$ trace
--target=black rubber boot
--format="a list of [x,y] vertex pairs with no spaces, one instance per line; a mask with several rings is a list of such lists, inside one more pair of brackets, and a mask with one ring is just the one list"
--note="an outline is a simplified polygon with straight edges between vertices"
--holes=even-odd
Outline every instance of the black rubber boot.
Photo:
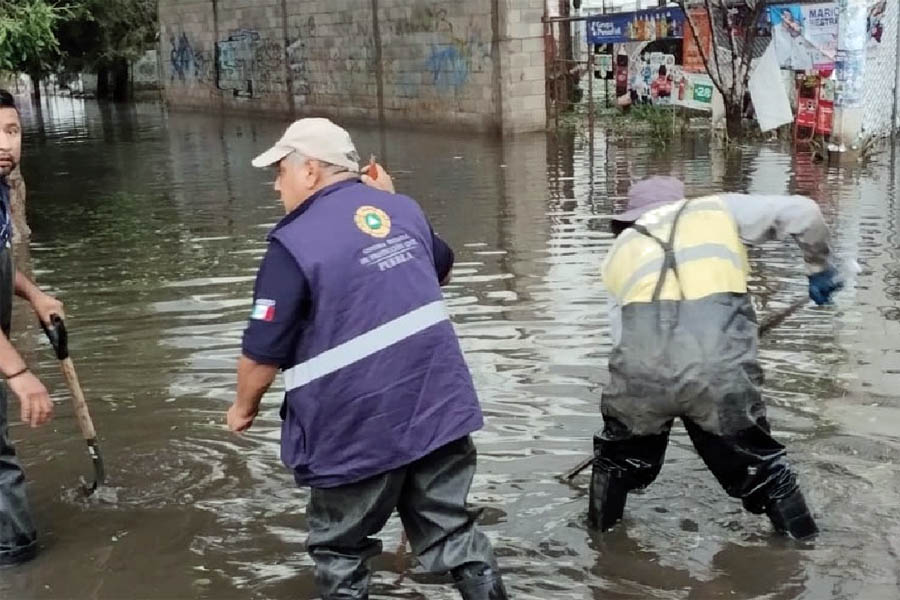
[[607,451],[616,446],[608,446],[600,433],[594,435],[593,440],[594,457],[589,494],[588,522],[591,527],[603,531],[609,530],[622,518],[628,491],[621,476],[622,472],[609,460],[603,457],[604,446],[607,445]]
[[37,554],[37,543],[34,542],[28,546],[16,549],[15,551],[6,551],[0,550],[0,568],[19,565],[34,559]]
[[588,517],[590,526],[601,531],[606,531],[612,528],[623,516],[627,495],[627,490],[621,477],[617,477],[601,463],[603,459],[595,458],[592,473],[589,494],[589,510]]
[[766,508],[766,514],[771,520],[776,530],[780,533],[784,533],[797,540],[803,541],[811,539],[818,533],[818,528],[809,511],[802,493],[797,490],[788,496],[774,501]]
[[464,567],[453,573],[456,581],[456,586],[463,600],[508,600],[508,596],[499,573],[490,567],[481,564],[477,569]]

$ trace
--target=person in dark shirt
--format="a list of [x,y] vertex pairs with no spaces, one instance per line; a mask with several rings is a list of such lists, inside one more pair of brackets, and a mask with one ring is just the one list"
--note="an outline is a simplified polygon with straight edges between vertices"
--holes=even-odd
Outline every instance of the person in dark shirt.
[[13,231],[7,177],[17,166],[21,157],[22,129],[18,111],[12,95],[0,89],[0,330],[0,372],[6,380],[6,386],[0,386],[0,566],[24,562],[35,556],[37,549],[37,536],[26,495],[24,474],[8,435],[7,411],[8,407],[6,388],[10,389],[20,402],[22,421],[34,428],[46,423],[52,415],[52,405],[48,391],[40,380],[28,368],[25,362],[10,342],[12,294],[27,299],[42,322],[49,323],[52,315],[63,316],[63,306],[58,300],[46,294],[13,266],[11,244]]

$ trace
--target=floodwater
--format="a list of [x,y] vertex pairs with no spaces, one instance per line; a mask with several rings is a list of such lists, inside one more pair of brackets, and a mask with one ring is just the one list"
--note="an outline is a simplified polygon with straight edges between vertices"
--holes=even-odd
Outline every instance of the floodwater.
[[[352,128],[361,154],[375,153],[395,171],[398,189],[417,198],[458,255],[455,277],[445,294],[483,402],[487,425],[476,437],[481,460],[470,500],[484,508],[482,524],[494,542],[513,597],[520,599],[850,599],[900,599],[900,255],[897,160],[888,150],[865,168],[832,169],[769,144],[729,153],[696,139],[659,152],[639,138],[608,140],[598,131],[592,149],[584,137],[533,135],[506,141],[432,133]],[[313,566],[304,549],[306,491],[298,490],[277,457],[279,390],[270,392],[253,432],[240,439],[224,430],[224,413],[233,395],[235,361],[267,229],[279,219],[280,207],[268,184],[273,175],[249,167],[251,158],[279,135],[284,122],[167,112],[153,104],[123,107],[60,99],[27,113],[26,178],[29,185],[30,265],[40,283],[67,302],[72,351],[105,452],[110,486],[99,498],[85,500],[77,494],[78,477],[91,471],[58,367],[26,309],[17,309],[16,341],[53,391],[57,418],[36,432],[15,424],[12,433],[27,469],[43,549],[37,561],[0,574],[0,597],[17,599],[314,599]],[[587,474],[566,485],[558,476],[589,453],[610,345],[599,265],[611,241],[605,216],[622,203],[630,182],[656,172],[683,176],[692,195],[720,190],[805,194],[816,198],[833,227],[838,257],[858,260],[864,270],[831,308],[804,308],[762,341],[770,416],[777,437],[786,442],[823,531],[815,545],[799,546],[772,534],[767,519],[746,513],[720,490],[677,425],[661,477],[644,493],[631,495],[622,527],[600,537],[585,528]],[[807,292],[799,250],[787,242],[753,250],[753,287],[761,317]],[[401,527],[395,517],[384,531],[385,554],[376,561],[373,598],[455,598],[443,579],[416,575],[410,559],[397,552]]]

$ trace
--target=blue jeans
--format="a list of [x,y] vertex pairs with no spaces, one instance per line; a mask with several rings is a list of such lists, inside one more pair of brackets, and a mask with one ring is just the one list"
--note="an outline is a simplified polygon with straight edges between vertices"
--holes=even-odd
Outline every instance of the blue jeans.
[[23,562],[33,557],[37,549],[36,533],[26,495],[24,472],[8,437],[7,402],[8,394],[4,384],[0,389],[0,565],[5,565]]

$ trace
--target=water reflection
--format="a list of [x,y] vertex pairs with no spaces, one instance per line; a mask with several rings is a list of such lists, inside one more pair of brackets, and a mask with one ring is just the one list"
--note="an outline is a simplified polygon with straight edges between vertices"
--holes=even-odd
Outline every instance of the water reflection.
[[[362,155],[375,153],[393,169],[398,188],[420,200],[439,232],[457,248],[457,275],[445,294],[484,405],[488,426],[477,438],[482,457],[471,499],[486,509],[484,520],[517,598],[895,598],[897,591],[900,406],[896,393],[898,334],[896,160],[887,154],[865,170],[835,170],[773,145],[725,151],[698,137],[660,152],[638,138],[609,138],[597,130],[593,148],[581,135],[532,135],[502,140],[374,129],[352,130]],[[256,268],[265,246],[265,234],[282,210],[268,187],[273,175],[249,168],[249,160],[281,132],[280,121],[167,112],[157,105],[116,106],[52,98],[40,111],[27,110],[26,158],[34,272],[44,286],[63,297],[71,314],[72,350],[104,445],[114,491],[106,498],[85,504],[68,493],[89,467],[56,365],[22,307],[16,312],[19,344],[29,341],[28,358],[55,389],[59,415],[52,428],[33,433],[17,426],[13,432],[27,466],[45,548],[38,562],[0,577],[0,594],[14,598],[313,598],[312,566],[303,549],[305,491],[297,490],[277,458],[279,389],[271,391],[253,434],[237,440],[223,430],[222,413],[233,394],[233,369]],[[611,241],[604,218],[623,204],[630,182],[657,172],[683,177],[691,195],[727,191],[810,194],[819,202],[834,228],[838,255],[859,260],[866,269],[834,308],[803,310],[762,342],[772,421],[779,438],[786,440],[825,533],[813,549],[798,549],[771,535],[766,519],[746,514],[722,492],[694,453],[682,428],[675,429],[666,465],[656,485],[630,500],[623,529],[599,538],[584,527],[585,477],[565,485],[556,477],[583,457],[600,422],[598,405],[609,347],[605,294],[598,281],[599,264]],[[754,248],[752,288],[761,313],[782,308],[806,290],[799,251],[787,243]],[[409,562],[395,555],[401,528],[395,518],[384,532],[386,554],[377,561],[376,597],[450,599],[454,592],[434,579],[408,574],[396,584]]]

